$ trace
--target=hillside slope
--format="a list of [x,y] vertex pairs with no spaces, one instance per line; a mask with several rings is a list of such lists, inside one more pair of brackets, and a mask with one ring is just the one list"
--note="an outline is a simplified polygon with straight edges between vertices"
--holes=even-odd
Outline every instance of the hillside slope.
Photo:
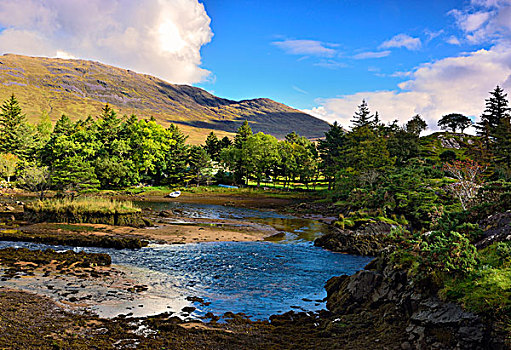
[[54,121],[64,113],[74,119],[98,115],[103,105],[108,102],[121,114],[135,114],[142,118],[153,117],[165,126],[172,123],[180,124],[186,132],[191,133],[192,139],[205,136],[211,130],[216,130],[221,135],[234,132],[244,120],[248,120],[254,132],[262,131],[280,138],[292,131],[310,138],[322,137],[329,126],[326,122],[272,100],[263,98],[250,100],[234,101],[217,97],[202,89],[186,85],[171,84],[155,77],[91,61],[35,57],[7,54],[0,57],[0,99],[5,100],[12,92],[16,95],[29,120],[35,121],[45,110]]

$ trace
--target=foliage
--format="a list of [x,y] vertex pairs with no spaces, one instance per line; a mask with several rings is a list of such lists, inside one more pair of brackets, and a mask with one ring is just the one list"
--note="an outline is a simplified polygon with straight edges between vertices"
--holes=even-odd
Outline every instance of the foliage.
[[353,125],[353,129],[355,129],[359,127],[365,127],[371,125],[373,117],[370,113],[370,111],[367,104],[365,100],[362,100],[362,103],[358,106],[358,110],[355,113],[351,122]]
[[449,172],[457,181],[449,186],[451,190],[460,201],[463,209],[467,209],[471,201],[475,196],[479,187],[481,186],[482,180],[482,175],[486,167],[472,160],[468,159],[464,161],[455,161],[451,163],[446,163],[444,166],[445,171]]
[[438,122],[438,126],[443,130],[451,129],[454,134],[458,128],[461,133],[467,128],[473,124],[471,120],[467,117],[461,114],[457,113],[450,113],[452,114],[444,115]]
[[416,136],[419,136],[422,131],[426,130],[428,125],[427,124],[425,120],[418,114],[406,123],[405,130],[410,133]]
[[502,317],[507,318],[508,322],[511,314],[511,244],[499,242],[491,245],[479,252],[480,268],[468,274],[461,276],[448,276],[440,293],[444,298],[461,302],[468,309],[475,312],[490,314],[494,317]]
[[452,231],[447,233],[439,231],[435,231],[428,235],[424,235],[420,247],[420,266],[421,270],[430,273],[436,271],[440,271],[454,273],[465,273],[474,269],[477,262],[477,254],[475,246],[471,244],[468,238],[458,232]]
[[22,158],[28,156],[32,147],[34,142],[33,137],[33,131],[30,125],[26,124],[26,118],[21,109],[15,96],[11,95],[9,99],[4,102],[0,108],[0,151],[4,153],[11,153]]
[[18,179],[18,184],[19,186],[32,192],[38,192],[40,199],[43,199],[46,191],[50,188],[51,184],[51,175],[48,167],[46,166],[41,167],[35,166],[25,167],[22,172]]
[[508,102],[506,98],[507,94],[498,86],[490,93],[490,98],[486,99],[486,107],[484,112],[481,116],[481,121],[477,123],[476,127],[478,136],[480,136],[483,140],[486,150],[492,150],[492,142],[498,128],[502,121],[510,118],[510,113],[511,109],[508,105]]
[[4,153],[0,154],[0,174],[1,176],[6,178],[8,183],[10,182],[10,179],[15,173],[17,165],[18,165],[19,159],[16,155],[9,153]]

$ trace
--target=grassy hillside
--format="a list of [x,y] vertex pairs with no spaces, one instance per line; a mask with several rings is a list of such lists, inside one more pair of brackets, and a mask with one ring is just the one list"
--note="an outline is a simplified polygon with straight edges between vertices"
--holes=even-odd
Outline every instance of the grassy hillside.
[[164,125],[177,122],[193,141],[202,142],[209,131],[213,130],[221,136],[234,132],[245,119],[249,121],[254,132],[262,131],[280,138],[292,131],[311,138],[321,137],[328,128],[327,123],[302,112],[271,100],[263,98],[251,100],[234,101],[217,97],[204,90],[192,86],[171,84],[155,77],[91,61],[47,58],[7,54],[0,57],[0,99],[4,100],[14,93],[30,121],[36,121],[44,110],[54,120],[65,114],[74,119],[98,115],[103,105],[109,103],[121,114],[134,114],[145,119],[152,116]]

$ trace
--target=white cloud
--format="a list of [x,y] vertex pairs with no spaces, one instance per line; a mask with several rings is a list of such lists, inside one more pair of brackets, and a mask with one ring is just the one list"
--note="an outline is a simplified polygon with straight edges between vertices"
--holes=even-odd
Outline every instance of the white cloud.
[[135,0],[44,0],[1,0],[0,5],[0,26],[5,28],[0,34],[0,51],[4,53],[14,53],[41,56],[91,59],[145,73],[154,75],[175,83],[191,83],[198,82],[208,77],[209,72],[200,67],[201,61],[200,48],[211,40],[213,34],[210,27],[210,20],[203,5],[197,0],[147,0],[143,2]]
[[452,45],[460,45],[461,43],[458,38],[454,36],[450,36],[446,41],[448,43]]
[[292,88],[294,90],[303,94],[307,95],[310,94],[306,91],[302,89],[297,86],[293,85]]
[[307,111],[312,114],[331,122],[336,120],[345,126],[349,126],[349,121],[362,99],[366,99],[372,111],[379,111],[382,120],[389,122],[398,119],[403,123],[416,114],[421,114],[427,121],[431,129],[437,129],[436,124],[439,118],[446,114],[454,112],[462,113],[469,116],[478,116],[482,113],[486,99],[498,83],[511,95],[511,46],[497,45],[488,50],[481,50],[456,57],[446,58],[435,62],[422,65],[412,73],[410,79],[401,83],[393,91],[378,91],[364,92],[332,98],[317,100],[319,106]]
[[455,19],[460,29],[464,32],[466,40],[472,43],[478,43],[505,39],[508,38],[511,31],[511,0],[472,0],[471,5],[465,9],[461,10],[456,9],[449,12]]
[[336,50],[332,48],[338,45],[329,43],[325,43],[320,41],[310,40],[284,40],[280,41],[272,42],[272,44],[280,48],[289,54],[300,55],[307,55],[322,56],[331,57],[336,54]]
[[336,70],[336,69],[345,68],[349,66],[345,63],[330,59],[326,60],[322,60],[319,62],[312,64],[315,66]]
[[372,51],[360,53],[353,56],[354,59],[358,59],[358,60],[362,59],[366,59],[381,58],[388,56],[391,54],[391,51],[387,50],[385,51],[378,51],[374,52]]
[[420,38],[415,38],[410,36],[406,34],[399,34],[386,41],[379,46],[382,48],[399,48],[403,47],[409,50],[416,50],[420,49],[422,44]]

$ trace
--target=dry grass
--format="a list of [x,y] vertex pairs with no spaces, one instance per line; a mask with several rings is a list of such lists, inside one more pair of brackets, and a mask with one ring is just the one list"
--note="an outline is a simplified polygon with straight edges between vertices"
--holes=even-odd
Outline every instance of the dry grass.
[[75,199],[52,199],[40,200],[27,204],[27,207],[35,212],[48,211],[59,213],[69,212],[76,213],[92,213],[115,214],[123,214],[139,212],[142,211],[138,208],[134,207],[132,202],[126,201],[121,201],[95,197],[80,197]]

